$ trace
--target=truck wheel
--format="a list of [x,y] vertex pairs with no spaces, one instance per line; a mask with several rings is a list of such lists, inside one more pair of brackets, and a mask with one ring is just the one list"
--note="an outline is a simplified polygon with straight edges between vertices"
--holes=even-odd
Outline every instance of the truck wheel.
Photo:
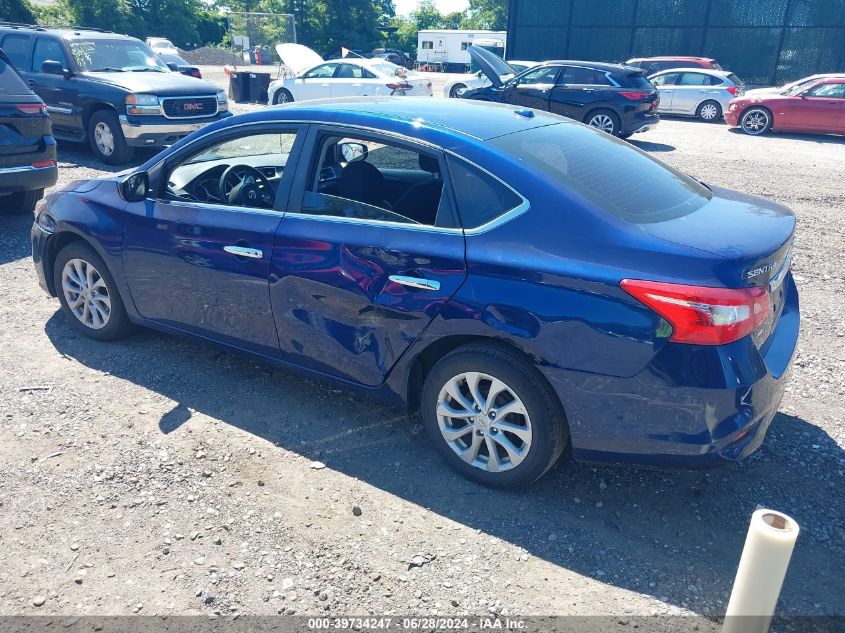
[[34,213],[35,204],[43,197],[44,189],[37,189],[26,191],[13,193],[8,198],[10,203],[7,208],[13,213],[30,214]]
[[120,165],[130,162],[133,156],[134,149],[128,145],[121,129],[117,114],[109,110],[99,110],[92,115],[88,124],[88,132],[89,142],[93,152],[101,161],[114,165]]

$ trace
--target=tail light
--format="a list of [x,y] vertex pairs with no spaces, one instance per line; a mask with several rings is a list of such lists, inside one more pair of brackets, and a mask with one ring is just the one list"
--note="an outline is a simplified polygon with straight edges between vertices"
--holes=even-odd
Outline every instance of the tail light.
[[625,279],[620,284],[623,289],[669,322],[673,329],[670,342],[705,345],[720,345],[738,340],[752,333],[770,317],[772,309],[769,294],[765,288],[730,289],[692,286],[652,281]]
[[729,93],[734,96],[737,96],[738,92],[738,88],[735,86],[729,86],[726,88]]
[[202,77],[201,72],[197,69],[192,69],[191,72],[191,74],[193,77],[201,79]]
[[43,104],[18,104],[14,107],[19,111],[25,114],[34,115],[47,113],[46,106]]
[[652,93],[645,91],[620,91],[619,95],[620,94],[627,99],[632,100],[641,100],[651,97]]
[[405,83],[388,83],[387,88],[394,90],[408,90],[412,89],[412,85]]

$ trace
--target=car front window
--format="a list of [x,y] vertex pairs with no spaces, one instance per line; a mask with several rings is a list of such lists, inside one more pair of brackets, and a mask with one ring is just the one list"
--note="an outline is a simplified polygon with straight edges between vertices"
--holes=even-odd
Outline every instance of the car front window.
[[76,40],[69,42],[71,53],[79,70],[83,72],[106,72],[110,71],[137,72],[169,72],[168,66],[156,58],[152,50],[139,42],[127,40],[92,39],[90,40]]

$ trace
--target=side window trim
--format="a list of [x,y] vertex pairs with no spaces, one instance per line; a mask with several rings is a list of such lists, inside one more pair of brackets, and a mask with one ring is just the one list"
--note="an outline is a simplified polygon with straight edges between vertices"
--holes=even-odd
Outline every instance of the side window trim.
[[[228,127],[208,137],[202,137],[191,143],[187,143],[176,152],[156,163],[148,172],[150,176],[152,199],[169,203],[178,202],[164,197],[165,177],[182,161],[188,157],[227,140],[253,135],[279,133],[292,130],[296,131],[296,138],[288,156],[288,160],[275,193],[275,201],[272,209],[241,207],[219,203],[189,201],[191,205],[198,204],[208,208],[220,208],[228,210],[243,210],[257,212],[283,214],[287,212],[293,180],[298,171],[298,165],[303,146],[311,125],[299,121],[253,123]],[[294,169],[287,169],[290,164]]]
[[303,140],[304,149],[297,162],[296,171],[288,199],[288,212],[298,217],[319,221],[327,221],[400,228],[417,231],[451,233],[464,233],[463,229],[458,226],[454,228],[420,224],[314,214],[304,211],[304,197],[309,188],[312,172],[321,156],[322,151],[319,145],[320,138],[326,135],[370,139],[406,147],[414,151],[435,154],[439,159],[443,184],[443,194],[448,196],[448,203],[455,221],[458,221],[455,201],[449,177],[446,159],[447,150],[424,142],[410,141],[402,135],[392,134],[366,127],[314,123]]

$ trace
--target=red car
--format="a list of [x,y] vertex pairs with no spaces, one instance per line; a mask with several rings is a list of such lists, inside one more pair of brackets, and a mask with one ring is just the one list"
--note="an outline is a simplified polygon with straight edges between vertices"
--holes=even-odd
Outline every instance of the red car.
[[724,119],[730,126],[741,127],[744,132],[753,135],[764,134],[770,130],[781,131],[832,134],[845,134],[845,76],[820,80],[809,85],[801,85],[782,93],[745,96],[730,100]]
[[656,56],[658,57],[632,58],[625,62],[625,65],[641,68],[645,71],[646,77],[660,71],[678,68],[699,68],[715,70],[723,70],[716,60],[711,58],[684,56]]

